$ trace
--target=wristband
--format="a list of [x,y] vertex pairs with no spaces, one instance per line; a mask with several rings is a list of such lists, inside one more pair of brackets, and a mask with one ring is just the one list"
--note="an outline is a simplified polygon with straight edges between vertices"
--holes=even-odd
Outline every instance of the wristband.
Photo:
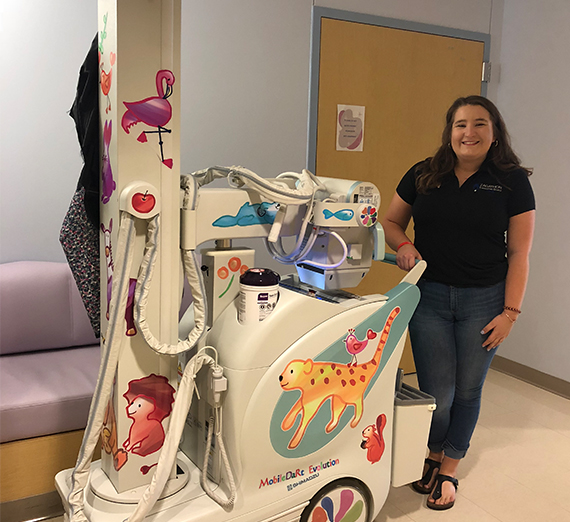
[[512,323],[510,324],[514,324],[515,322],[515,320],[510,317],[506,312],[503,312],[503,315]]
[[408,244],[413,245],[413,243],[409,241],[405,241],[398,245],[397,249],[395,250],[399,251],[399,249],[403,246]]
[[514,307],[506,306],[504,306],[503,309],[518,313],[519,314],[523,313],[522,312],[521,310]]

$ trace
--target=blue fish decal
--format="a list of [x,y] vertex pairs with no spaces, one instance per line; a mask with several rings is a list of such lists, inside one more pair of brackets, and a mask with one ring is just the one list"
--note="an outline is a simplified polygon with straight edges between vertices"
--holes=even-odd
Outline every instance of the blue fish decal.
[[236,226],[240,227],[263,224],[273,224],[278,208],[278,204],[265,202],[253,204],[246,202],[239,210],[236,216],[226,215],[220,217],[213,222],[213,226],[227,228]]
[[334,213],[327,209],[324,209],[323,212],[325,219],[329,219],[334,217],[342,221],[350,221],[354,216],[354,211],[350,209],[345,209],[339,210]]

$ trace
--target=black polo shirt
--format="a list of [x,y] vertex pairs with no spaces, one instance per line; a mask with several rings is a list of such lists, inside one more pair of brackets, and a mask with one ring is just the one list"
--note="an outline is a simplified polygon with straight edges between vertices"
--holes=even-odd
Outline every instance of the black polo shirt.
[[509,172],[500,172],[487,160],[477,172],[467,179],[461,187],[457,178],[453,172],[446,175],[440,187],[425,194],[417,193],[415,184],[419,163],[413,166],[404,176],[397,187],[397,194],[412,207],[415,235],[414,245],[428,264],[423,278],[459,287],[494,285],[505,279],[508,267],[505,235],[510,217],[535,209],[534,195],[526,172],[520,169]]

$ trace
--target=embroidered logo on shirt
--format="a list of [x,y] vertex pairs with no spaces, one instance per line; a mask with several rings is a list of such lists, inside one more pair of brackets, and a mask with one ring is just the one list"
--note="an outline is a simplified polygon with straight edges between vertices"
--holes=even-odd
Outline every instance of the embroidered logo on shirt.
[[473,186],[474,192],[481,190],[491,191],[498,192],[502,192],[503,188],[501,185],[491,185],[483,183],[478,183]]

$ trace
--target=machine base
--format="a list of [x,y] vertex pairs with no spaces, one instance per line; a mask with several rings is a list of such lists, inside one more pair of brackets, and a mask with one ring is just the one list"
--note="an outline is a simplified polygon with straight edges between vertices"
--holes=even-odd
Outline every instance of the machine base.
[[[200,484],[201,471],[180,451],[177,457],[178,470],[183,472],[176,478],[168,482],[160,499],[153,508],[150,514],[150,520],[155,521],[187,522],[204,516],[204,520],[228,520],[228,514],[217,504],[205,494]],[[120,494],[115,491],[110,481],[101,469],[100,460],[92,463],[89,481],[84,497],[85,513],[90,522],[123,522],[135,510],[135,505],[142,496],[147,487],[140,487]],[[70,492],[72,469],[68,469],[57,474],[55,480],[57,489],[62,499],[64,509],[68,510],[67,498]],[[192,501],[192,506],[185,507],[181,506]],[[211,488],[216,489],[216,484],[210,483]],[[216,491],[222,497],[224,492]]]
[[[89,486],[93,493],[98,497],[111,502],[130,504],[137,505],[147,487],[146,485],[120,493],[118,493],[105,473],[101,468],[100,461],[93,463],[90,478]],[[177,470],[176,477],[168,481],[159,499],[159,501],[177,493],[187,485],[190,474],[187,465],[179,459],[177,459]]]

